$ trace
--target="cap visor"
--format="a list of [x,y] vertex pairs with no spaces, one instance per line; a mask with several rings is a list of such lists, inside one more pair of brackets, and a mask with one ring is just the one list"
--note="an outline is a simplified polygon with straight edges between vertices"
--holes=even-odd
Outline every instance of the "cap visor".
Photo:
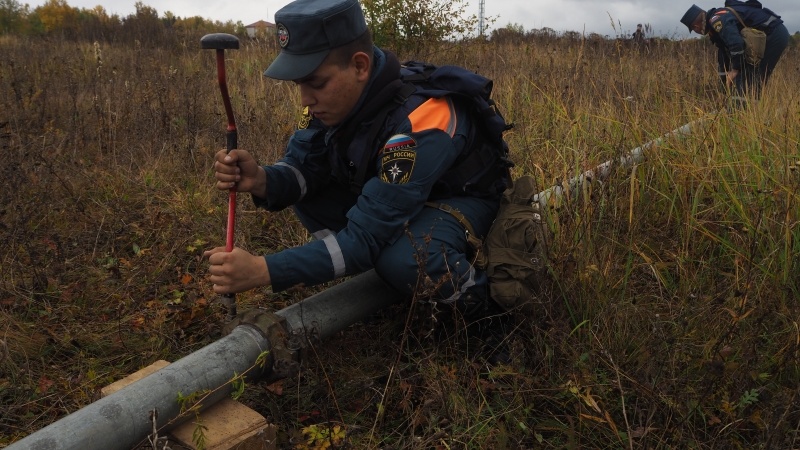
[[318,68],[330,51],[326,50],[310,54],[299,55],[295,55],[284,52],[281,52],[265,71],[264,76],[280,80],[295,80],[307,77]]

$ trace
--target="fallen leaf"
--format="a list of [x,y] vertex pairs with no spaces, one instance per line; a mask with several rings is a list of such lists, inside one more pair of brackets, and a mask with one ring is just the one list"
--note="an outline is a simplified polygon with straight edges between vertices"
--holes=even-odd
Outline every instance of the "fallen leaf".
[[38,384],[38,389],[40,394],[42,395],[46,393],[54,383],[54,382],[45,376],[43,376],[39,379]]
[[283,382],[284,381],[280,380],[266,386],[265,389],[269,392],[271,393],[279,396],[283,394]]

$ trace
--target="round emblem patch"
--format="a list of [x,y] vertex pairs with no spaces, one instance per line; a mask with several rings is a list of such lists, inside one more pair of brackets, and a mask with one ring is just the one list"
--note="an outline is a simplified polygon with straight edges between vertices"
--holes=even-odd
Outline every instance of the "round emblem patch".
[[277,31],[278,41],[281,48],[285,48],[289,42],[289,34],[288,30],[284,25],[279,23],[276,27],[277,27]]
[[415,164],[416,154],[415,150],[416,142],[409,135],[399,134],[391,137],[384,146],[381,161],[380,179],[384,182],[392,184],[400,184],[407,183],[411,176]]
[[301,118],[298,124],[298,129],[304,129],[308,128],[308,126],[312,118],[308,108],[307,106],[303,108]]

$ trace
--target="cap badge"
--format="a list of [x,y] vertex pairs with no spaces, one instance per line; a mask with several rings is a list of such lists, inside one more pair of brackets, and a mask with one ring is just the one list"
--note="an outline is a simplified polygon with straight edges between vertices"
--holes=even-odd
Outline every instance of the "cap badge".
[[281,48],[285,48],[289,42],[289,33],[287,28],[282,24],[277,24],[277,31],[278,41]]

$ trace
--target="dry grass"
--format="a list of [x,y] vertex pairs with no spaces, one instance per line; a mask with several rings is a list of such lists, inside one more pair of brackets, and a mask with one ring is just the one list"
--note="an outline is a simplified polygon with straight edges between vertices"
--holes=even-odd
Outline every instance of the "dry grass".
[[[668,139],[650,152],[648,162],[586,189],[586,202],[573,197],[550,212],[554,232],[551,278],[538,316],[521,318],[511,343],[516,355],[511,366],[488,368],[472,357],[470,339],[456,327],[427,338],[429,311],[403,304],[314,348],[299,376],[269,386],[251,385],[242,399],[280,426],[284,448],[303,443],[309,434],[342,424],[346,436],[341,445],[356,448],[793,448],[800,446],[800,327],[800,226],[800,136],[799,59],[795,48],[786,55],[760,105],[729,115],[718,91],[713,52],[695,43],[667,43],[643,53],[615,42],[543,40],[508,47],[474,43],[432,51],[416,58],[464,65],[495,79],[495,97],[516,127],[508,136],[520,172],[537,174],[543,190],[694,120],[703,119],[686,139]],[[194,48],[160,51],[3,38],[0,83],[0,159],[5,171],[0,206],[0,446],[14,441],[91,402],[103,386],[160,358],[174,360],[218,338],[224,318],[212,300],[200,252],[223,241],[227,197],[212,189],[210,156],[224,143],[224,120],[211,53]],[[299,106],[292,84],[271,82],[259,76],[275,51],[246,43],[228,57],[228,81],[242,146],[266,161],[275,160],[296,123]],[[243,197],[240,206],[237,243],[253,252],[272,252],[309,239],[290,213],[264,214]],[[257,305],[280,309],[324,287],[275,294],[263,289],[240,295],[241,309]]]

